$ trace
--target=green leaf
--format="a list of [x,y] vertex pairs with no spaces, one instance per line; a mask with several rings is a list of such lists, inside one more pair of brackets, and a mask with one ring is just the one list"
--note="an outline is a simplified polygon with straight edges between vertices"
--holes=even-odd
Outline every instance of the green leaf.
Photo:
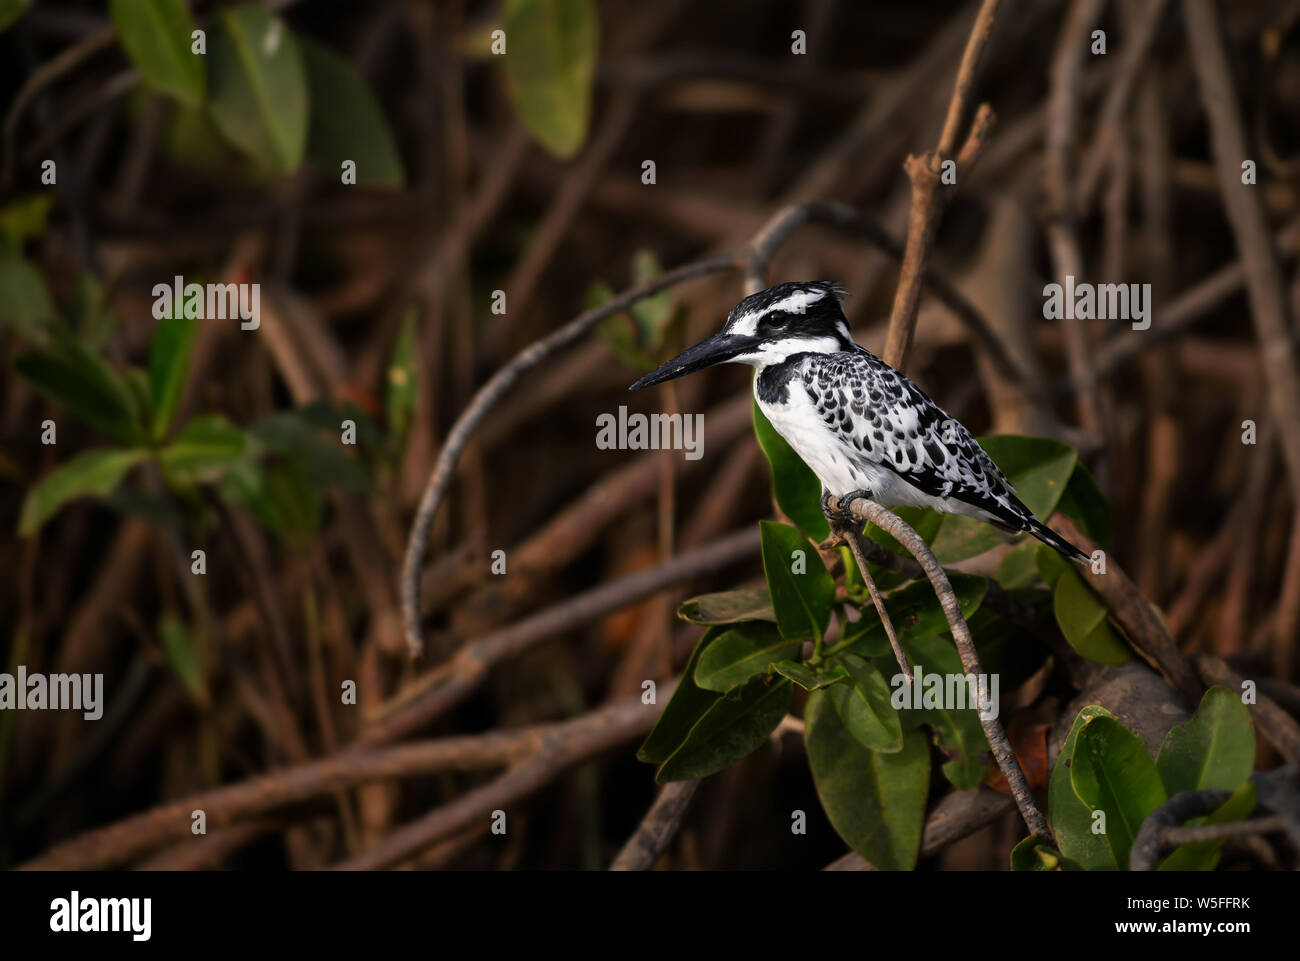
[[[1021,501],[1040,519],[1046,519],[1055,509],[1078,462],[1074,448],[1053,439],[1012,435],[999,435],[979,438],[979,443],[1009,479]],[[938,532],[930,545],[941,563],[947,564],[973,557],[1005,541],[1005,536],[989,525],[961,515],[944,515]]]
[[[928,580],[920,580],[894,591],[885,598],[885,606],[899,638],[926,636],[948,631],[949,624],[932,586]],[[864,656],[877,656],[890,650],[887,633],[872,603],[862,605],[862,618],[846,632],[845,641],[852,641],[851,649]],[[979,609],[987,590],[988,580],[978,576],[952,572],[949,577],[964,617],[968,619]]]
[[307,146],[307,155],[331,177],[338,177],[344,160],[355,161],[357,183],[396,188],[404,183],[404,170],[390,129],[379,106],[365,81],[350,63],[319,43],[307,38],[299,38],[309,85],[309,98],[312,105]]
[[0,248],[0,323],[7,324],[29,343],[39,343],[49,327],[56,322],[57,312],[41,273],[17,253]]
[[835,659],[846,671],[852,683],[836,685],[827,689],[827,694],[848,731],[866,748],[891,754],[902,748],[903,732],[898,712],[892,704],[890,687],[880,672],[873,664],[851,653],[844,653]]
[[[942,525],[943,515],[927,508],[902,506],[890,510],[905,522],[927,543],[931,543]],[[864,533],[870,539],[894,553],[910,558],[912,554],[890,534],[870,521],[865,527]]]
[[174,312],[174,316],[161,319],[154,335],[148,364],[149,392],[153,409],[153,437],[160,440],[165,436],[180,400],[189,369],[190,357],[197,330],[197,321],[184,317],[183,312]]
[[107,496],[118,486],[132,467],[149,456],[147,451],[100,448],[82,452],[58,468],[29,490],[24,500],[19,519],[18,531],[21,536],[33,534],[68,501],[85,496]]
[[707,594],[687,600],[678,609],[678,617],[692,623],[704,625],[728,624],[749,621],[767,621],[775,623],[776,617],[768,590],[764,588],[754,588]]
[[0,0],[0,32],[9,26],[31,6],[33,0]]
[[687,734],[708,708],[719,699],[718,695],[700,688],[695,681],[696,670],[704,650],[724,631],[720,628],[710,628],[703,635],[695,647],[672,696],[649,735],[638,751],[637,758],[643,762],[662,763],[685,741]]
[[1156,767],[1138,736],[1111,717],[1096,717],[1086,723],[1078,735],[1070,769],[1070,782],[1075,794],[1092,811],[1105,812],[1105,840],[1116,864],[1126,869],[1132,843],[1143,821],[1149,813],[1168,799]]
[[[10,251],[18,252],[28,240],[38,237],[44,232],[49,212],[53,205],[54,196],[51,192],[27,194],[12,201],[0,208],[0,235],[7,244]],[[4,245],[0,245],[0,251],[4,250]]]
[[582,145],[588,133],[598,40],[598,20],[595,0],[506,0],[504,25],[507,39],[504,67],[508,95],[525,127],[547,150],[562,158],[572,157]]
[[249,437],[239,428],[231,423],[223,415],[213,414],[194,418],[183,428],[170,444],[162,449],[159,456],[165,475],[174,483],[209,483],[219,479],[245,455]]
[[1040,838],[1031,835],[1025,838],[1013,848],[1010,860],[1011,871],[1053,871],[1062,870],[1061,855],[1047,842]]
[[[677,312],[673,289],[669,287],[634,303],[629,309],[637,327],[640,343],[645,344],[653,353],[662,351]],[[639,248],[632,256],[632,277],[634,286],[642,286],[658,278],[663,272],[662,266],[653,251]]]
[[823,485],[788,443],[771,425],[755,401],[753,407],[753,420],[756,437],[770,465],[774,497],[782,512],[811,537],[819,542],[829,535],[829,524],[819,504]]
[[1186,724],[1175,726],[1166,736],[1157,756],[1156,765],[1167,793],[1171,796],[1185,791],[1202,790],[1233,791],[1249,777],[1254,765],[1256,743],[1254,727],[1249,713],[1240,696],[1221,686],[1214,686],[1206,692],[1195,714]]
[[[256,422],[250,429],[252,436],[267,449],[285,455],[300,464],[305,476],[319,488],[329,484],[351,491],[366,492],[371,488],[371,478],[365,464],[356,454],[346,452],[337,439],[339,435],[335,432],[333,441],[324,439],[313,424],[311,415],[305,410],[270,415]],[[358,434],[360,437],[362,424],[358,419]],[[334,420],[334,428],[337,432],[338,420]]]
[[[949,758],[942,767],[945,777],[960,790],[971,790],[979,785],[986,770],[988,745],[978,714],[977,694],[966,682],[949,684],[949,678],[964,677],[965,671],[953,642],[946,637],[932,636],[915,636],[900,640],[912,665],[916,686],[895,687],[893,705],[903,705],[901,716],[904,725],[911,727],[923,722],[933,727],[939,743]],[[957,698],[963,698],[966,708],[957,707]],[[882,657],[881,664],[893,662]]]
[[759,674],[766,674],[771,662],[796,656],[802,647],[803,641],[784,641],[773,625],[761,621],[741,624],[726,631],[712,641],[704,651],[695,670],[695,682],[699,687],[724,694]]
[[1049,819],[1062,855],[1067,859],[1067,866],[1088,870],[1116,870],[1119,865],[1104,838],[1092,831],[1093,821],[1091,808],[1083,802],[1075,792],[1071,782],[1071,771],[1079,733],[1093,719],[1112,716],[1105,709],[1097,705],[1090,705],[1083,708],[1075,719],[1062,747],[1049,781]]
[[[760,529],[764,571],[780,631],[786,639],[822,638],[828,625],[835,592],[834,581],[826,570],[819,553],[795,528],[775,522],[760,521]],[[791,568],[798,562],[797,552],[802,552],[802,572],[796,574]]]
[[131,60],[148,83],[189,106],[198,106],[204,98],[205,77],[202,57],[191,52],[194,25],[187,4],[182,0],[110,0],[110,14],[123,46]]
[[115,440],[130,445],[144,439],[146,432],[136,418],[137,405],[124,382],[116,377],[102,361],[79,344],[66,337],[60,337],[50,349],[24,355],[14,363],[17,371],[44,395],[68,411]]
[[[1218,840],[1182,845],[1176,848],[1157,865],[1157,871],[1212,871],[1218,864],[1221,849],[1227,839]],[[1188,822],[1188,826],[1227,824],[1246,820],[1253,813],[1257,800],[1254,785],[1247,781],[1240,784],[1229,799],[1206,817],[1194,818]]]
[[793,698],[793,687],[788,680],[770,681],[764,677],[757,677],[730,694],[719,696],[691,728],[684,742],[663,763],[655,776],[658,783],[704,777],[724,769],[760,747],[788,712]]
[[416,314],[413,310],[407,316],[402,325],[388,365],[385,402],[387,426],[398,450],[404,448],[418,394],[416,355]]
[[1036,557],[1038,546],[1045,546],[1034,540],[1028,540],[1014,548],[1005,555],[999,566],[994,578],[1003,588],[1008,590],[1030,586],[1038,582],[1039,576]]
[[[220,12],[211,32],[209,53],[210,113],[219,130],[230,142],[271,170],[283,173],[297,169],[303,157],[308,122],[309,96],[307,82],[297,39],[289,27],[260,4],[245,4]],[[329,110],[331,105],[322,104],[320,109]]]
[[872,865],[883,870],[910,870],[915,866],[919,850],[929,778],[929,751],[923,735],[917,731],[905,732],[901,749],[891,754],[870,750],[851,734],[834,707],[828,690],[810,694],[805,712],[805,742],[815,786],[825,812],[840,837]]
[[1069,644],[1081,655],[1099,663],[1115,665],[1126,662],[1130,656],[1129,650],[1109,625],[1105,605],[1087,586],[1075,571],[1067,567],[1060,570],[1054,589],[1053,608],[1058,625]]
[[793,660],[787,659],[770,663],[771,670],[792,681],[807,691],[817,690],[839,683],[842,679],[842,675],[829,673]]
[[204,707],[211,703],[201,657],[193,638],[184,625],[172,614],[166,613],[159,619],[158,636],[168,663],[175,672],[190,695],[199,706]]
[[1098,486],[1092,474],[1079,462],[1071,475],[1065,491],[1057,506],[1058,511],[1075,520],[1089,537],[1104,548],[1109,544],[1113,529],[1113,517],[1110,505]]

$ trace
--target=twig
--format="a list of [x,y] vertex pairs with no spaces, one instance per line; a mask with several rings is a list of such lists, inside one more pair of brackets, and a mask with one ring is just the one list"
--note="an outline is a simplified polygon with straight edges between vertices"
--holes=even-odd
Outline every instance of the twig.
[[611,865],[610,870],[621,871],[637,871],[649,869],[663,852],[677,832],[699,784],[699,780],[674,781],[664,787],[633,835],[628,840]]
[[874,606],[884,627],[897,662],[909,685],[914,683],[914,678],[881,595],[871,575],[863,547],[864,537],[858,528],[850,524],[846,524],[838,518],[831,518],[831,532],[840,541],[848,545],[855,559],[861,576],[866,584]]
[[[944,611],[965,671],[977,676],[983,673],[969,628],[962,614],[959,602],[946,574],[927,544],[903,519],[878,503],[858,496],[846,504],[831,504],[833,508],[847,509],[857,521],[870,521],[890,534],[912,553],[924,570]],[[980,711],[980,721],[996,762],[1007,781],[1022,817],[1033,835],[1048,839],[1052,838],[1046,821],[1034,800],[1031,791],[999,720],[995,717],[984,717]]]
[[751,527],[733,533],[707,546],[678,556],[666,563],[614,580],[521,620],[462,647],[449,662],[427,674],[378,710],[380,720],[366,730],[361,739],[370,743],[388,742],[420,728],[456,704],[477,688],[493,665],[530,648],[550,637],[662,590],[666,586],[709,572],[753,554],[759,543],[758,531]]
[[[892,259],[900,261],[905,257],[905,247],[871,216],[843,203],[830,201],[813,201],[784,208],[772,217],[759,231],[753,244],[753,252],[746,268],[746,288],[752,292],[763,287],[769,264],[776,251],[797,228],[807,223],[825,224],[855,231]],[[1015,353],[1011,352],[986,318],[944,275],[927,265],[921,276],[921,283],[958,318],[976,340],[988,351],[1001,374],[1032,390],[1038,381]]]
[[735,268],[742,258],[735,254],[722,254],[684,265],[666,272],[648,283],[624,292],[603,305],[584,312],[563,327],[526,348],[495,374],[476,394],[449,433],[423,494],[410,531],[402,573],[402,612],[408,649],[412,657],[417,657],[424,651],[420,629],[419,600],[420,572],[431,526],[450,486],[459,456],[483,418],[504,394],[528,372],[582,338],[604,319],[659,291],[696,277]]
[[[339,870],[361,870],[383,868],[473,825],[497,809],[505,809],[510,803],[538,789],[566,769],[615,745],[648,731],[658,717],[658,711],[648,709],[638,697],[606,707],[574,720],[546,726],[534,734],[535,749],[497,778],[389,834],[373,848],[338,865]],[[675,681],[659,685],[659,696],[666,701],[675,686]]]
[[1222,203],[1241,256],[1271,406],[1277,421],[1290,480],[1292,504],[1300,504],[1300,423],[1294,415],[1300,408],[1300,375],[1296,367],[1294,342],[1279,260],[1269,229],[1260,191],[1241,187],[1242,162],[1250,157],[1219,20],[1212,0],[1184,0],[1183,5],[1189,48],[1209,126]]
[[[234,784],[173,801],[58,844],[20,867],[28,869],[101,869],[128,862],[165,843],[190,837],[190,815],[195,809],[205,811],[209,829],[223,827],[291,805],[330,795],[337,790],[376,781],[417,777],[443,771],[479,771],[513,765],[512,770],[526,768],[532,772],[529,783],[538,787],[566,767],[650,728],[657,714],[644,706],[639,697],[611,705],[572,720],[542,724],[520,729],[433,740],[379,749],[353,747],[321,759],[288,767]],[[669,697],[675,682],[667,682],[659,688],[662,698]]]
[[[953,158],[961,123],[965,117],[977,66],[989,39],[1000,0],[983,0],[959,67],[938,147],[933,154],[907,157],[905,168],[912,185],[912,201],[905,254],[893,305],[883,360],[896,369],[903,369],[914,332],[925,266],[944,203],[939,189],[943,162]],[[974,163],[992,126],[992,112],[986,103],[978,111],[957,160],[958,171],[964,170]]]
[[[1078,109],[1080,77],[1087,46],[1088,31],[1100,13],[1103,0],[1073,0],[1057,44],[1051,74],[1044,183],[1049,206],[1047,232],[1056,282],[1064,285],[1068,276],[1080,277],[1083,273],[1083,257],[1076,231],[1076,214],[1071,185],[1073,181],[1070,161]],[[1087,326],[1072,310],[1064,310],[1062,318],[1070,377],[1076,391],[1076,408],[1080,427],[1095,436],[1101,428],[1102,418]]]

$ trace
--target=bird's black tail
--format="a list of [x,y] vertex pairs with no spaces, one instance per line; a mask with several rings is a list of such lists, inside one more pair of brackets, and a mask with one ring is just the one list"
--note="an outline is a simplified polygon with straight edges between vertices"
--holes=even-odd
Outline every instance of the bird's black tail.
[[1087,554],[1040,522],[1035,518],[1030,517],[1026,521],[1026,528],[1031,534],[1044,543],[1053,548],[1068,559],[1081,563],[1090,563],[1091,557]]

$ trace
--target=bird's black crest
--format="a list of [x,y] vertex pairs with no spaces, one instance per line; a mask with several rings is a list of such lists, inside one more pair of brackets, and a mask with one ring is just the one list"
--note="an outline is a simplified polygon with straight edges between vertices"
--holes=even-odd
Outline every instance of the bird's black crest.
[[831,336],[843,341],[846,350],[853,346],[847,335],[848,330],[842,306],[845,290],[840,284],[830,281],[806,281],[779,284],[751,295],[740,301],[728,316],[728,329],[765,338],[799,336]]

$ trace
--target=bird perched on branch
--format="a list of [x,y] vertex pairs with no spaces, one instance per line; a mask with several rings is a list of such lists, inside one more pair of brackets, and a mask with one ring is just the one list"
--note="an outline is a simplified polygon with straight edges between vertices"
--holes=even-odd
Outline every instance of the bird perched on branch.
[[633,391],[724,362],[747,364],[758,370],[753,385],[756,402],[770,422],[822,481],[824,510],[832,494],[843,506],[859,495],[887,507],[917,505],[977,519],[1014,535],[1026,531],[1072,560],[1085,561],[1089,556],[1042,524],[1018,498],[1003,473],[968,432],[911,381],[852,340],[842,307],[843,287],[830,281],[782,283],[744,298],[733,308],[721,332],[686,350],[631,385]]

